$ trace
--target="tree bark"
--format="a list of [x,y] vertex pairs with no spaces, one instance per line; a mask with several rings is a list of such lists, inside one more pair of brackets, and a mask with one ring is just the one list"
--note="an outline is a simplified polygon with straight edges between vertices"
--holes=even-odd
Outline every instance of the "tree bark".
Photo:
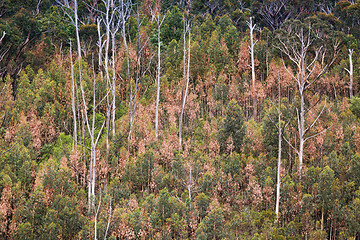
[[159,15],[157,16],[158,28],[158,57],[157,76],[157,90],[156,101],[156,105],[155,124],[155,129],[156,139],[158,139],[159,133],[158,127],[159,125],[158,121],[159,116],[158,118],[159,112],[158,114],[159,108],[160,89],[161,67],[161,49],[160,35],[161,25]]
[[[283,40],[279,37],[280,46],[276,47],[283,53],[284,53],[297,68],[295,75],[286,67],[284,61],[283,63],[285,69],[296,83],[300,100],[300,106],[296,108],[298,127],[298,147],[293,146],[290,142],[285,139],[288,144],[294,149],[298,156],[299,162],[299,177],[301,178],[303,169],[304,147],[305,143],[307,140],[320,134],[322,132],[310,135],[309,132],[314,126],[322,114],[326,105],[326,98],[325,101],[325,105],[312,122],[308,123],[306,119],[306,112],[314,106],[306,107],[305,96],[306,91],[326,70],[334,61],[336,58],[338,43],[334,44],[334,55],[331,62],[321,67],[319,73],[314,73],[318,59],[324,59],[325,57],[326,51],[324,51],[323,46],[314,46],[314,40],[319,36],[311,36],[312,29],[310,24],[308,27],[302,26],[297,28],[296,25],[290,25],[287,31],[288,36]],[[310,61],[307,58],[310,48],[313,48],[315,55]]]
[[73,150],[75,150],[77,143],[77,118],[76,114],[75,97],[75,83],[74,72],[74,68],[72,56],[72,45],[70,40],[70,54],[71,72],[71,102],[73,117]]
[[345,68],[345,69],[349,74],[349,96],[351,100],[353,97],[353,61],[352,59],[353,49],[349,49],[349,63],[350,67],[349,65],[349,70]]
[[253,105],[253,119],[256,120],[257,112],[257,101],[255,81],[256,81],[255,70],[254,50],[254,47],[257,42],[258,41],[254,42],[254,39],[253,32],[256,26],[256,24],[253,24],[252,17],[250,17],[250,20],[247,24],[250,30],[250,46],[249,46],[251,58],[251,65],[252,79],[251,94]]
[[[182,103],[181,107],[181,111],[179,119],[179,151],[183,150],[182,149],[182,132],[183,118],[185,105],[188,92],[189,82],[189,77],[190,57],[190,50],[191,42],[190,44],[191,38],[190,23],[187,23],[186,29],[184,33],[184,75],[186,70],[186,77],[183,79],[187,81],[186,82],[185,92],[183,92]],[[186,61],[186,31],[188,31],[188,44],[187,55],[188,53],[187,60],[187,68],[185,68],[186,64],[185,65]]]
[[281,102],[280,81],[279,79],[278,88],[278,155],[277,174],[277,181],[276,200],[276,216],[277,222],[279,219],[279,212],[280,196],[280,192],[281,178],[280,173],[281,175],[281,163],[282,143],[282,137],[281,118]]

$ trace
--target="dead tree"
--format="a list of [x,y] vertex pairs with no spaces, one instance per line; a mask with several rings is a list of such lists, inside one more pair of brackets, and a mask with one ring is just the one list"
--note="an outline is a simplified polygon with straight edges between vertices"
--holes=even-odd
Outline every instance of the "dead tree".
[[95,197],[96,175],[96,169],[97,151],[97,147],[98,143],[103,131],[106,122],[106,118],[97,134],[95,133],[96,125],[96,112],[99,108],[101,103],[107,98],[109,92],[106,92],[100,101],[96,102],[96,76],[94,71],[93,76],[93,96],[92,111],[90,115],[88,111],[88,104],[86,100],[86,94],[82,82],[80,82],[81,98],[82,98],[83,112],[85,122],[87,131],[90,137],[90,148],[88,148],[90,151],[90,162],[89,171],[88,188],[88,192],[89,210],[95,203]]
[[[150,67],[151,60],[153,56],[150,57],[149,64],[145,63],[144,54],[144,50],[145,50],[150,39],[148,36],[144,37],[145,33],[141,31],[142,24],[144,20],[144,17],[140,15],[138,10],[137,19],[137,28],[138,34],[136,46],[136,63],[134,77],[130,76],[129,54],[127,49],[127,64],[129,81],[130,97],[130,120],[129,133],[128,138],[131,139],[133,127],[135,120],[137,106],[141,82],[143,78],[148,71]],[[124,40],[127,48],[126,39],[126,35],[123,35]]]
[[[100,13],[101,19],[100,21],[98,20],[98,30],[99,40],[98,44],[99,48],[99,65],[100,69],[104,68],[106,80],[107,89],[110,89],[111,95],[111,100],[109,95],[107,98],[107,106],[106,119],[107,137],[106,141],[107,145],[107,148],[109,148],[109,135],[111,130],[113,138],[115,135],[115,124],[116,102],[116,74],[115,70],[116,56],[116,36],[119,31],[121,31],[121,28],[125,28],[126,21],[129,17],[132,5],[131,1],[115,0],[103,0],[104,11],[96,10]],[[101,36],[101,26],[105,27],[105,34]],[[102,40],[103,36],[105,36],[105,40]],[[99,23],[103,23],[101,25]]]
[[117,2],[117,7],[114,8],[115,12],[115,18],[113,19],[110,31],[112,43],[112,55],[111,59],[112,73],[112,109],[111,117],[112,127],[112,135],[114,138],[116,131],[115,125],[116,115],[116,73],[115,69],[116,57],[116,36],[118,32],[122,30],[122,28],[125,28],[125,25],[130,16],[131,11],[132,7],[132,2],[128,0],[128,1],[124,2],[123,0],[119,0],[121,1]]
[[277,0],[273,1],[269,1],[263,4],[262,5],[259,12],[261,16],[265,19],[266,23],[273,29],[271,30],[276,30],[280,27],[283,22],[290,18],[291,14],[291,13],[287,8],[286,4],[288,3],[288,0]]
[[157,41],[158,45],[157,54],[157,64],[156,83],[157,87],[156,96],[156,100],[155,121],[155,131],[156,139],[158,139],[159,133],[159,110],[160,94],[160,90],[161,70],[161,36],[160,38],[161,32],[161,26],[165,18],[165,14],[161,19],[160,14],[160,3],[161,2],[157,1],[155,6],[154,9],[155,10],[151,9],[152,18],[156,20],[157,26]]
[[[81,54],[81,43],[79,33],[80,26],[80,22],[78,16],[78,7],[77,0],[56,0],[56,2],[61,8],[65,14],[68,18],[70,22],[75,28],[78,56],[78,67],[79,81],[81,84],[82,80],[81,59],[82,59]],[[73,138],[75,143],[77,143],[77,125],[76,121],[75,98],[75,94],[76,82],[74,78],[73,66],[72,61],[72,54],[71,50],[72,46],[70,44],[70,50],[71,64],[72,64],[71,68],[72,88],[71,93],[72,103],[72,107],[74,122]]]
[[278,116],[278,155],[277,174],[277,181],[276,200],[276,216],[277,220],[279,219],[279,215],[280,197],[281,177],[281,164],[282,144],[282,136],[281,117],[281,97],[280,84],[280,80],[278,77],[278,112],[277,110]]
[[73,117],[73,150],[77,149],[76,148],[77,142],[77,117],[76,113],[75,94],[75,82],[74,71],[74,67],[72,55],[72,45],[70,40],[70,54],[71,72],[71,102]]
[[[290,64],[286,64],[283,59],[284,68],[296,83],[298,89],[299,103],[299,107],[296,108],[298,127],[298,147],[293,146],[289,141],[287,141],[298,155],[299,163],[299,173],[301,177],[302,172],[304,153],[304,145],[306,141],[322,133],[324,131],[310,135],[310,131],[317,122],[323,113],[326,107],[326,99],[324,106],[312,122],[307,122],[306,115],[314,106],[307,106],[305,96],[308,89],[321,77],[336,58],[338,50],[339,42],[334,45],[334,54],[328,64],[319,65],[318,61],[324,62],[326,51],[325,46],[319,43],[321,38],[325,38],[321,31],[313,29],[311,24],[306,25],[298,21],[291,21],[287,26],[277,33],[278,43],[277,48],[290,60]],[[295,73],[291,72],[289,69],[291,64],[294,68]],[[318,67],[319,70],[315,71]]]
[[189,206],[190,210],[192,206],[193,196],[198,190],[198,181],[200,176],[201,170],[201,166],[198,162],[191,158],[187,161],[185,162],[183,157],[179,158],[181,159],[177,159],[172,162],[172,174],[179,183],[188,191]]
[[254,48],[254,47],[257,42],[257,39],[254,43],[254,37],[253,32],[254,34],[254,29],[256,28],[256,24],[253,23],[252,18],[253,17],[250,17],[250,21],[247,21],[247,24],[250,30],[250,41],[249,52],[251,56],[251,64],[252,80],[251,93],[253,104],[253,117],[254,121],[256,119],[257,111],[257,98],[255,80],[256,82],[255,69]]
[[351,100],[353,96],[353,61],[352,59],[353,49],[349,49],[348,52],[349,50],[349,69],[345,68],[345,69],[349,74],[349,96]]
[[[183,85],[182,89],[181,106],[181,110],[179,120],[179,151],[183,150],[182,149],[182,130],[184,114],[186,100],[188,92],[189,82],[190,76],[189,78],[190,58],[191,34],[190,24],[190,20],[186,20],[184,16],[184,28],[183,39],[184,43],[183,50]],[[186,36],[188,33],[188,41],[186,41]],[[188,44],[188,46],[185,45]],[[186,65],[187,62],[187,67]]]

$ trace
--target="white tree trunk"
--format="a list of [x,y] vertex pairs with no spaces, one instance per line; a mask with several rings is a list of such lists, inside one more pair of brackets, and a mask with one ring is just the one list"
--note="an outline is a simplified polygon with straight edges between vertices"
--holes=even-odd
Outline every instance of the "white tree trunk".
[[350,79],[349,86],[349,96],[351,100],[353,96],[353,61],[352,59],[353,49],[349,49],[349,56],[348,54],[349,58],[349,70],[345,68],[345,69],[349,74],[349,81]]
[[[186,30],[184,33],[184,75],[186,71],[186,78],[185,76],[186,84],[185,91],[183,94],[180,117],[179,118],[179,151],[183,150],[182,149],[182,132],[183,118],[185,105],[188,92],[189,82],[189,78],[190,58],[190,50],[191,42],[190,44],[191,39],[190,24],[189,22],[186,28],[187,28],[189,32],[188,33],[188,49],[186,51],[185,47],[186,49]],[[186,66],[186,52],[187,51],[188,56],[187,57],[187,69]]]
[[72,56],[72,45],[70,40],[70,54],[71,72],[71,102],[73,117],[73,151],[76,147],[77,143],[77,118],[76,114],[75,95],[75,85],[74,70],[74,66]]
[[161,25],[159,17],[159,15],[157,16],[158,28],[158,57],[157,76],[157,89],[156,100],[156,104],[155,123],[155,129],[156,139],[158,139],[158,134],[159,136],[158,129],[158,125],[159,127],[158,120],[159,122],[158,117],[159,106],[160,90],[160,83],[161,65],[161,55],[160,46],[161,48],[160,35]]
[[[106,80],[106,89],[108,93],[110,88],[111,89],[110,77],[109,68],[109,49],[111,36],[110,35],[110,25],[111,27],[110,12],[111,4],[110,0],[106,0],[105,2],[104,0],[106,10],[105,13],[105,18],[104,23],[105,21],[106,34],[105,49],[104,64]],[[107,95],[106,100],[106,146],[107,152],[109,149],[109,143],[110,123],[110,113],[111,111],[109,95]]]
[[281,103],[280,86],[280,82],[279,80],[278,91],[278,136],[278,155],[277,174],[277,181],[276,200],[276,216],[277,222],[279,219],[279,212],[280,196],[281,176],[281,163],[282,143],[282,136],[281,117]]
[[116,81],[115,62],[115,55],[116,49],[115,34],[112,34],[112,109],[112,115],[111,113],[112,121],[112,136],[114,139],[115,135],[115,121],[116,115],[115,117],[116,111]]
[[286,67],[284,62],[283,62],[285,69],[295,81],[297,85],[300,101],[300,106],[296,109],[298,125],[298,147],[293,146],[290,142],[285,139],[288,144],[294,149],[298,156],[299,162],[299,177],[301,178],[303,171],[304,145],[307,140],[320,134],[321,132],[312,135],[308,134],[323,113],[326,105],[326,98],[325,100],[325,104],[321,111],[317,115],[315,119],[310,123],[307,122],[306,117],[306,109],[310,109],[314,106],[306,107],[305,97],[306,89],[310,87],[325,71],[334,61],[336,58],[338,44],[334,46],[335,52],[333,57],[330,63],[321,67],[320,72],[315,75],[314,71],[316,67],[318,59],[324,59],[326,51],[323,51],[323,46],[319,46],[314,48],[315,55],[313,59],[309,61],[307,58],[310,46],[311,48],[316,37],[310,35],[309,32],[312,30],[310,25],[309,28],[305,29],[308,33],[304,33],[304,28],[296,29],[296,32],[290,27],[293,31],[289,30],[292,36],[288,36],[285,41],[279,38],[280,44],[279,50],[286,55],[297,67],[295,75]]
[[253,24],[252,17],[250,17],[250,20],[247,24],[250,30],[250,43],[249,50],[251,57],[251,64],[252,80],[252,84],[251,89],[253,105],[253,117],[254,121],[256,119],[257,111],[257,97],[255,91],[256,91],[255,86],[256,77],[255,74],[255,68],[254,51],[254,47],[257,42],[258,41],[254,42],[254,38],[253,33],[256,26],[256,24]]

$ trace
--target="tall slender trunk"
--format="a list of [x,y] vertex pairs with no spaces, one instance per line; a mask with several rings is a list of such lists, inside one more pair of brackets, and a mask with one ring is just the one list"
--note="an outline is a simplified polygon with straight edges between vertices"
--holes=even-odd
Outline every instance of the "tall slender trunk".
[[[137,106],[137,98],[139,90],[140,73],[141,69],[141,45],[140,47],[141,42],[140,38],[140,34],[139,34],[137,40],[136,62],[135,79],[135,86],[134,90],[132,90],[131,81],[130,79],[130,124],[129,135],[129,139],[131,139],[132,132],[133,126],[135,119],[136,110]],[[137,17],[137,27],[139,32],[140,32],[141,23],[139,21],[139,14]]]
[[[306,74],[305,59],[305,54],[304,50],[303,50],[301,55],[300,66],[300,77],[298,85],[300,98],[300,112],[298,118],[298,122],[299,142],[299,148],[298,152],[299,164],[299,169],[300,179],[302,175],[303,159],[304,148],[305,138],[305,101],[304,97],[305,85],[306,84],[305,79]],[[304,49],[304,46],[301,48]]]
[[[187,60],[186,78],[186,85],[184,94],[182,99],[182,103],[180,116],[179,121],[179,151],[183,150],[182,149],[182,128],[184,111],[187,95],[188,91],[189,81],[189,77],[190,59],[190,55],[191,37],[191,33],[189,25],[187,27],[189,32],[188,35],[188,44],[187,55],[188,53]],[[184,37],[184,45],[186,45],[186,41],[185,32]],[[186,65],[184,59],[184,69]],[[186,55],[187,54],[184,54],[184,58]],[[184,75],[185,73],[185,68],[184,70]]]
[[280,82],[279,80],[278,87],[278,133],[279,131],[278,138],[278,157],[277,176],[277,181],[276,200],[276,216],[277,222],[279,219],[279,209],[280,197],[280,193],[281,175],[280,177],[281,171],[281,163],[282,143],[282,137],[281,118],[281,101]]
[[190,162],[190,164],[189,180],[188,189],[189,198],[190,210],[192,205],[191,202],[192,204],[192,196],[191,192],[192,184],[192,166]]
[[257,104],[256,89],[255,82],[256,78],[255,73],[255,68],[254,51],[254,47],[256,43],[256,41],[254,44],[253,34],[256,24],[254,25],[252,21],[252,17],[250,17],[250,22],[248,22],[248,25],[250,29],[250,47],[251,63],[252,81],[251,91],[253,104],[253,119],[256,120],[257,112]]
[[93,196],[94,199],[95,197],[95,188],[96,170],[96,147],[94,139],[95,129],[95,123],[96,111],[95,113],[96,107],[95,109],[96,103],[96,95],[95,91],[96,87],[96,82],[95,77],[94,75],[93,90],[93,110],[92,123],[91,146],[91,151],[94,153],[92,154],[93,160],[93,164],[92,183],[92,187],[91,192]]
[[77,118],[76,114],[75,97],[75,85],[74,70],[74,66],[72,56],[72,45],[70,40],[70,53],[71,71],[71,102],[73,117],[73,150],[75,150],[77,143]]
[[131,120],[132,114],[132,101],[133,95],[131,83],[130,70],[130,69],[129,50],[126,37],[125,26],[125,16],[124,5],[123,0],[121,0],[121,9],[122,27],[122,33],[123,42],[125,47],[126,55],[126,60],[127,66],[126,77],[129,82],[129,87],[130,96],[129,104],[130,110],[129,135],[129,139],[131,135],[132,125],[132,118]]
[[349,74],[350,81],[349,84],[349,96],[351,100],[353,97],[353,63],[352,59],[353,49],[349,49],[349,69],[350,70],[346,69]]
[[82,56],[81,51],[81,44],[79,34],[79,28],[78,15],[77,11],[78,9],[77,0],[74,0],[74,14],[75,28],[77,43],[78,53],[79,75],[79,79],[80,83],[82,81],[81,64],[81,60]]
[[303,92],[301,92],[300,95],[300,101],[299,126],[299,149],[298,153],[299,163],[299,171],[300,177],[302,174],[303,160],[304,146],[304,142],[305,142],[304,138],[305,120],[305,112],[304,106],[305,104]]
[[323,231],[324,227],[324,199],[323,202],[322,208],[321,212],[322,210],[321,219],[321,231]]
[[160,35],[161,25],[159,15],[157,16],[158,18],[158,57],[157,76],[157,90],[156,101],[156,105],[155,124],[155,129],[156,139],[158,139],[158,134],[159,136],[158,129],[158,116],[159,106],[160,88],[160,83],[161,65],[161,54],[160,56],[161,51],[160,46],[161,48]]
[[112,34],[112,115],[112,136],[114,139],[115,135],[115,123],[116,115],[115,117],[116,111],[116,81],[115,62],[115,57],[116,49],[115,34],[116,33]]
[[[109,71],[109,56],[110,36],[110,21],[109,17],[110,5],[110,0],[107,0],[106,7],[106,13],[105,18],[106,24],[105,22],[106,28],[106,33],[105,52],[105,56],[104,63],[106,79],[106,88],[107,92],[109,92],[109,88],[111,88],[110,76]],[[109,95],[107,95],[106,100],[106,146],[107,152],[109,149],[109,143],[110,123],[110,102]]]

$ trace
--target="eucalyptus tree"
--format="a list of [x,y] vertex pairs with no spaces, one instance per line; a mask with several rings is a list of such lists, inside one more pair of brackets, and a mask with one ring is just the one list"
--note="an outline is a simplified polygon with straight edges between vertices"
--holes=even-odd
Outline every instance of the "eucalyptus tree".
[[[107,104],[106,119],[107,134],[106,139],[107,150],[109,147],[109,140],[110,128],[113,136],[115,136],[116,126],[115,128],[116,104],[116,72],[115,68],[116,62],[116,52],[117,48],[116,37],[118,33],[125,29],[125,25],[131,13],[132,3],[131,1],[115,0],[102,0],[103,9],[97,9],[101,18],[98,19],[98,29],[99,65],[100,73],[103,74],[102,69],[104,70],[105,74],[107,88],[111,93],[111,99],[109,94],[106,100]],[[106,33],[102,34],[101,28],[103,26]]]
[[116,74],[115,66],[116,60],[116,50],[117,52],[116,37],[117,33],[123,29],[125,29],[126,22],[127,22],[130,16],[132,8],[132,4],[133,5],[131,0],[120,0],[115,3],[119,6],[115,8],[116,13],[115,18],[112,22],[110,32],[112,44],[112,51],[111,49],[112,54],[111,58],[112,74],[112,89],[111,87],[112,93],[112,115],[111,113],[112,121],[112,134],[114,138],[116,131],[115,125],[116,115],[116,79],[117,81]]
[[155,10],[152,14],[155,19],[157,26],[157,42],[158,46],[157,47],[157,56],[158,60],[157,64],[156,85],[157,85],[156,98],[156,102],[155,123],[155,130],[156,138],[158,138],[159,134],[159,110],[160,94],[160,90],[161,70],[161,36],[160,38],[161,32],[161,27],[163,23],[166,16],[167,15],[165,15],[161,17],[160,14],[161,13],[160,8],[160,2],[158,1],[156,5]]
[[[191,47],[190,49],[191,43],[191,19],[187,20],[184,14],[184,22],[183,43],[183,84],[182,91],[181,104],[181,108],[179,120],[179,151],[183,150],[182,149],[182,130],[184,114],[185,109],[185,105],[188,93],[189,83],[190,78],[189,74],[190,70],[190,65]],[[186,35],[188,35],[188,40],[186,40]]]
[[[80,23],[78,13],[78,4],[77,0],[56,0],[56,2],[61,8],[65,14],[72,25],[74,26],[75,30],[76,39],[78,56],[78,66],[79,82],[81,83],[82,79],[81,60],[82,59],[81,52],[81,42],[79,32],[80,27]],[[71,98],[73,117],[73,135],[74,143],[77,144],[77,122],[75,102],[75,97],[76,81],[74,77],[72,58],[72,56],[69,57],[71,57],[71,93]],[[71,43],[70,45],[70,54],[71,56],[72,55],[71,48]]]
[[250,42],[249,51],[251,58],[251,65],[252,81],[251,92],[253,104],[253,119],[255,120],[257,113],[257,98],[255,80],[256,82],[255,69],[254,49],[256,42],[257,44],[257,39],[254,43],[254,31],[256,27],[256,24],[253,23],[252,17],[250,17],[250,20],[246,22],[248,26],[250,31]]
[[[79,103],[82,107],[82,115],[85,126],[90,137],[90,148],[86,147],[90,150],[90,159],[88,175],[88,196],[89,210],[95,205],[95,201],[96,171],[96,161],[98,157],[97,149],[97,145],[102,134],[105,123],[105,120],[100,129],[96,134],[96,119],[97,111],[99,111],[100,105],[109,94],[109,92],[103,93],[104,97],[98,102],[96,100],[96,94],[97,84],[95,72],[93,74],[93,83],[92,88],[93,92],[92,97],[93,102],[91,103],[92,107],[92,112],[88,112],[90,102],[88,103],[83,81],[82,76],[82,71],[81,62],[82,58],[81,53],[81,44],[79,34],[80,23],[78,16],[78,4],[77,0],[56,0],[57,4],[61,7],[67,17],[75,28],[78,54],[78,63],[79,69],[78,73],[80,90]],[[74,77],[72,56],[70,56],[72,69],[71,71],[72,79],[72,88],[71,92],[72,102],[72,108],[74,116],[74,123],[76,123],[75,108],[75,97],[76,81]],[[77,140],[76,126],[74,126],[74,140],[77,144]]]
[[133,73],[130,72],[131,70],[129,48],[126,38],[125,29],[123,29],[122,35],[124,43],[126,49],[127,73],[126,77],[128,78],[129,90],[129,104],[130,112],[129,131],[128,138],[131,139],[136,116],[136,112],[138,104],[138,100],[140,93],[140,89],[145,76],[149,71],[154,54],[148,54],[148,45],[150,38],[143,29],[143,25],[147,17],[137,9],[136,17],[132,19],[136,21],[136,39],[133,43],[135,48],[135,62],[134,66]]
[[352,57],[354,49],[353,51],[353,49],[349,49],[349,55],[348,53],[349,59],[349,69],[345,68],[345,69],[349,74],[349,96],[351,100],[353,96],[353,61]]
[[[276,34],[278,42],[277,49],[287,57],[288,61],[283,60],[283,64],[285,69],[294,81],[297,87],[299,100],[299,105],[296,109],[298,128],[297,126],[298,143],[297,147],[293,146],[289,141],[285,139],[298,155],[299,163],[299,172],[301,177],[303,164],[304,152],[304,144],[310,139],[317,136],[326,130],[313,134],[309,133],[323,114],[326,107],[326,99],[323,107],[313,120],[309,121],[306,117],[307,113],[316,105],[309,105],[305,95],[309,89],[326,71],[335,60],[339,49],[340,42],[336,39],[332,46],[334,51],[328,51],[325,40],[329,37],[326,32],[321,30],[318,25],[312,24],[311,22],[305,23],[295,20],[290,20],[282,26]],[[333,56],[327,56],[328,52],[332,52]],[[294,73],[289,69],[293,68]]]
[[259,13],[264,19],[267,24],[273,29],[271,30],[276,30],[280,27],[282,23],[291,17],[291,13],[292,13],[287,5],[289,1],[290,0],[274,0],[272,1],[267,1],[262,4]]

